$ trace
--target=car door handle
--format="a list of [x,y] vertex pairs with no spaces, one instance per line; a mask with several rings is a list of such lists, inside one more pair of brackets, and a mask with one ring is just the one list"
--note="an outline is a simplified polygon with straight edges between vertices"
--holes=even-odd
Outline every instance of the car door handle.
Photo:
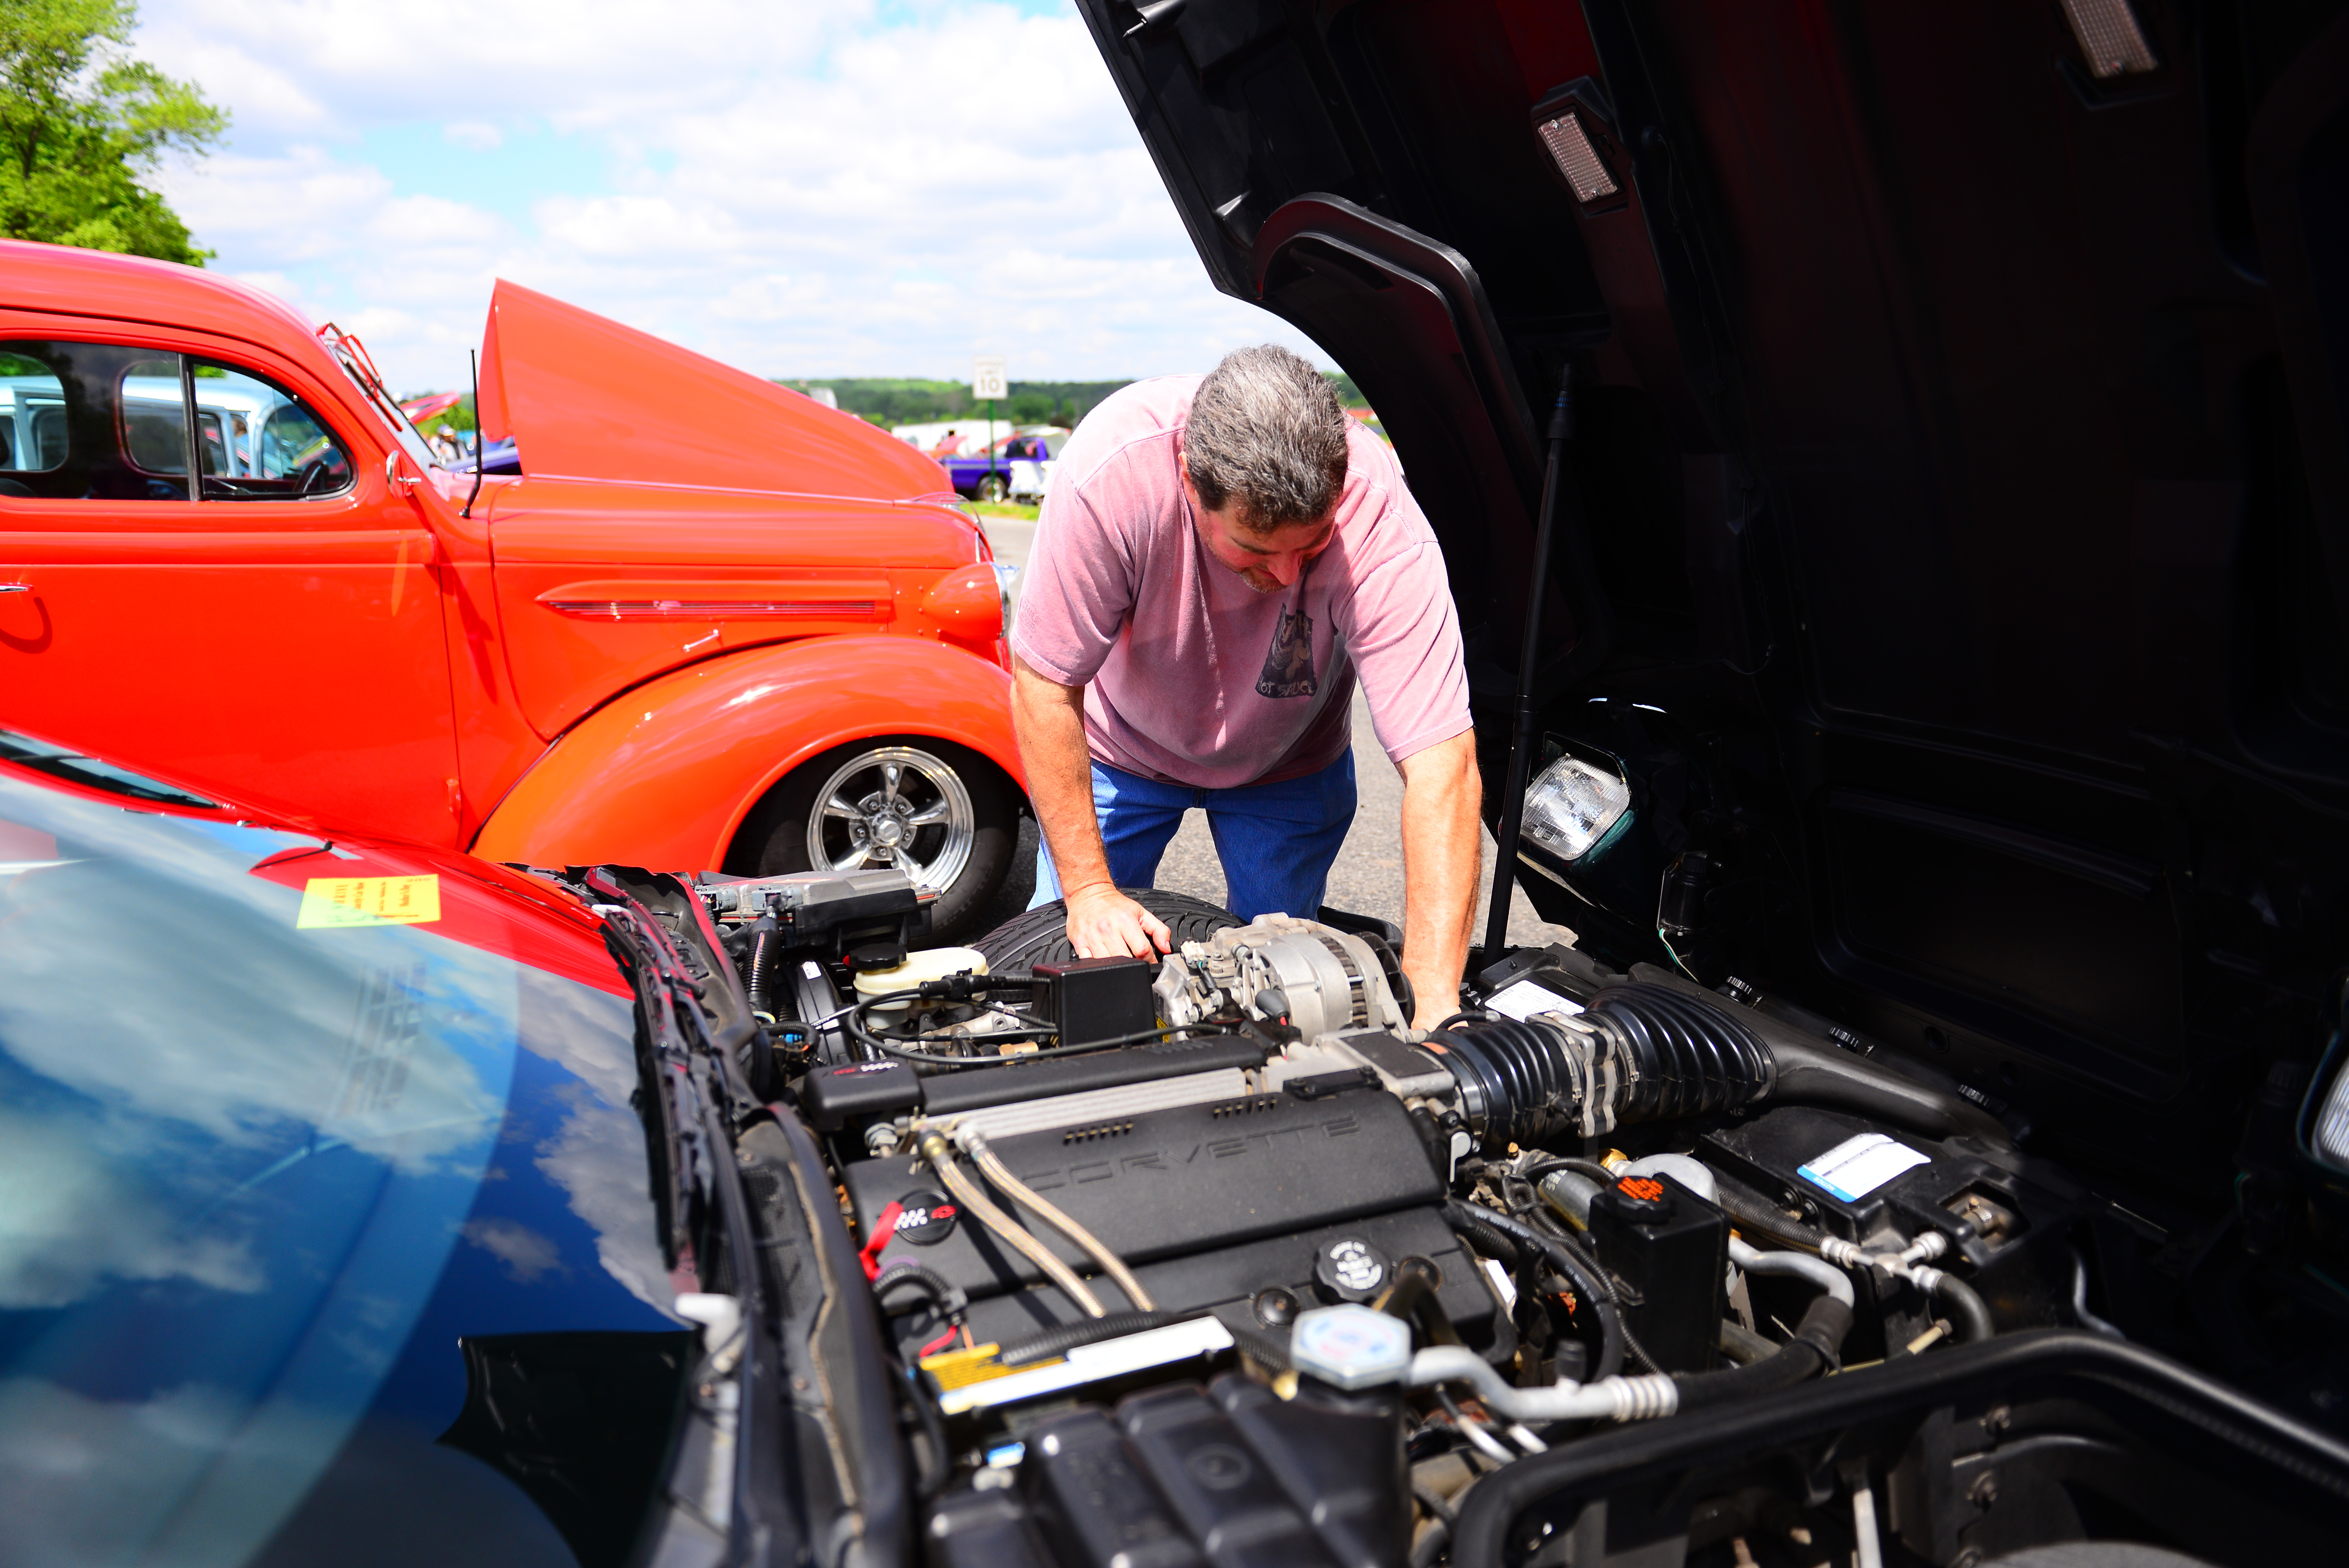
[[0,594],[29,593],[33,591],[33,584],[20,583],[0,583]]

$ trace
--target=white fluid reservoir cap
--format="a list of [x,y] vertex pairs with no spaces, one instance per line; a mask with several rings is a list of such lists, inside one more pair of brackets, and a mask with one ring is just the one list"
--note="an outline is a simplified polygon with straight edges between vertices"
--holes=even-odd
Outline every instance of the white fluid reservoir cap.
[[1344,1304],[1306,1311],[1297,1318],[1291,1336],[1290,1358],[1296,1368],[1344,1389],[1353,1390],[1403,1379],[1410,1367],[1412,1353],[1410,1329],[1404,1322],[1361,1304]]
[[[886,969],[860,970],[854,975],[854,987],[860,999],[868,999],[967,972],[978,975],[987,974],[987,955],[974,948],[943,947],[911,953],[905,963]],[[903,1002],[886,1005],[892,1007],[905,1006]]]

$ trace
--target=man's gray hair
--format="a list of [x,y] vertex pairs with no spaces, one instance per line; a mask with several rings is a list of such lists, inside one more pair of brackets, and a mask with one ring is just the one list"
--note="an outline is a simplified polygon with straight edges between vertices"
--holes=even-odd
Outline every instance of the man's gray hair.
[[1304,358],[1278,346],[1264,345],[1237,350],[1226,356],[1199,386],[1184,428],[1185,469],[1208,509],[1219,511],[1236,499],[1238,521],[1257,533],[1268,533],[1281,526],[1319,521],[1335,507],[1347,472],[1348,420],[1329,381]]

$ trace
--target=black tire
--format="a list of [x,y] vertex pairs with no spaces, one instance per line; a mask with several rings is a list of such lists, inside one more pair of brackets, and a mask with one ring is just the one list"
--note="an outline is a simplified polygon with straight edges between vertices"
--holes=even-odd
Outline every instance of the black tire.
[[999,504],[1005,501],[1009,492],[1007,476],[989,474],[980,480],[977,487],[977,498],[983,502]]
[[1019,791],[995,764],[964,747],[922,736],[879,736],[851,742],[813,758],[782,779],[755,811],[743,839],[757,851],[752,874],[771,876],[812,868],[808,840],[811,818],[819,809],[818,794],[841,769],[866,754],[902,748],[945,763],[969,799],[972,819],[968,857],[930,909],[933,939],[946,944],[965,938],[974,919],[988,907],[1007,876],[1019,837]]
[[[1058,900],[1026,912],[969,944],[987,955],[989,972],[1025,971],[1037,963],[1064,962],[1076,956],[1066,934],[1066,902]],[[1185,941],[1203,941],[1214,932],[1245,923],[1229,911],[1187,894],[1147,888],[1121,890],[1168,925],[1177,949]]]

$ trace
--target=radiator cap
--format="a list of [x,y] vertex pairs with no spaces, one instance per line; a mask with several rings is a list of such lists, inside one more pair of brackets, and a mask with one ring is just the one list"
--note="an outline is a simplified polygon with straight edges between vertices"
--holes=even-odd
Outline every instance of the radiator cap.
[[1359,1304],[1347,1304],[1308,1310],[1298,1316],[1290,1341],[1290,1358],[1296,1369],[1349,1391],[1402,1380],[1408,1371],[1412,1355],[1410,1329],[1404,1322]]

